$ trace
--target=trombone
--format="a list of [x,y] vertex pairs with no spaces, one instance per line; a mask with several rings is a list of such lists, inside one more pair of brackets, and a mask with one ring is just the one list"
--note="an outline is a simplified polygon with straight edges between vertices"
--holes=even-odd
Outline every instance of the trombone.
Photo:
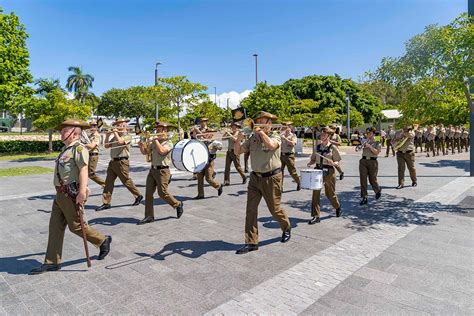
[[282,124],[257,124],[250,118],[248,118],[243,121],[242,127],[243,126],[242,130],[245,135],[249,136],[254,133],[255,129],[258,128],[263,129],[266,134],[268,134],[273,131],[280,130],[285,126]]

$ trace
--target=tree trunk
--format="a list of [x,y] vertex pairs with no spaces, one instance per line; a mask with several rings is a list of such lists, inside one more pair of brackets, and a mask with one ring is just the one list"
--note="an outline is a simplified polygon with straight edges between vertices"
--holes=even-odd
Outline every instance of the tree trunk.
[[48,147],[48,151],[50,154],[53,150],[52,137],[53,131],[54,130],[50,129],[48,131],[48,142],[49,142]]

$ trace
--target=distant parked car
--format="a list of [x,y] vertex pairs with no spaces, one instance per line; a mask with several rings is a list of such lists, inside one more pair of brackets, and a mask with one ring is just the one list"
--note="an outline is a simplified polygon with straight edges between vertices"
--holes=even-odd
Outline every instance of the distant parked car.
[[8,132],[8,127],[4,126],[0,126],[0,132]]

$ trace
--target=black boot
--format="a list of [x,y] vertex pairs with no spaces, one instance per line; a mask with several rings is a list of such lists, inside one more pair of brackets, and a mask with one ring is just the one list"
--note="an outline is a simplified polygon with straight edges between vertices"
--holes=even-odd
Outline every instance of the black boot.
[[290,240],[291,236],[291,228],[287,230],[282,233],[282,235],[281,242],[284,243]]
[[361,202],[360,200],[360,205],[364,205],[368,203],[368,201],[367,197],[363,197],[365,198],[362,198]]
[[183,208],[183,202],[180,202],[180,205],[176,208],[177,214],[177,218],[179,219],[182,215],[184,211]]
[[247,175],[246,177],[245,175],[244,178],[242,180],[242,184],[246,184],[248,179]]
[[223,185],[221,184],[218,190],[218,196],[221,196],[223,192]]
[[58,264],[42,264],[42,265],[36,268],[33,268],[30,272],[31,275],[41,274],[45,272],[53,271],[57,271],[61,269],[61,266]]
[[320,223],[320,217],[317,217],[315,216],[311,218],[308,223],[309,225],[313,225],[317,223]]
[[110,236],[106,236],[106,238],[102,244],[100,246],[100,251],[98,256],[98,260],[102,260],[107,256],[110,251],[110,245],[112,241],[112,237]]
[[375,199],[379,199],[381,196],[381,190],[382,192],[381,188],[380,191],[376,193],[375,198]]
[[137,225],[141,225],[149,223],[154,222],[154,217],[150,216],[148,216],[146,217],[141,220],[137,222]]
[[144,196],[140,195],[138,196],[137,196],[133,204],[132,205],[132,206],[136,206],[140,204],[140,203],[143,199],[143,197]]
[[95,211],[100,211],[104,210],[109,209],[111,208],[111,204],[102,204],[102,205],[96,208]]
[[245,254],[249,252],[258,250],[258,245],[254,244],[247,244],[245,245],[236,251],[236,254]]
[[342,215],[342,211],[340,206],[339,208],[336,209],[336,217],[340,217]]

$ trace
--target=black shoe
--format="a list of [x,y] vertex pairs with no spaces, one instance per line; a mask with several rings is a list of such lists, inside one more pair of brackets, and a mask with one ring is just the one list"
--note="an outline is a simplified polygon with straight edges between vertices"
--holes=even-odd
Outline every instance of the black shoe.
[[364,205],[368,203],[368,199],[366,198],[362,198],[361,202],[360,200],[360,205]]
[[104,210],[109,209],[111,208],[111,204],[102,204],[102,205],[96,208],[95,211],[100,211]]
[[110,251],[110,245],[112,241],[112,237],[110,236],[106,236],[106,238],[102,244],[100,246],[100,251],[98,256],[98,260],[102,260],[107,256]]
[[401,184],[397,186],[396,189],[401,189],[405,186],[402,184]]
[[258,245],[254,244],[247,244],[245,245],[236,251],[236,254],[245,254],[249,252],[258,250]]
[[132,206],[136,206],[140,204],[140,203],[143,199],[143,197],[144,196],[140,195],[138,196],[137,196],[133,204],[132,205]]
[[216,174],[216,172],[213,172],[212,177],[213,178],[215,178]]
[[412,187],[416,187],[417,186],[417,182],[413,182],[412,185]]
[[154,222],[154,217],[150,216],[148,216],[137,222],[137,225],[141,225],[149,223]]
[[242,184],[246,184],[248,179],[247,175],[246,177],[245,175],[244,178],[242,180]]
[[218,196],[222,196],[221,195],[223,192],[223,185],[221,184],[218,190]]
[[180,205],[176,208],[177,214],[177,218],[179,219],[182,215],[184,211],[183,208],[183,202],[180,202]]
[[341,179],[339,180],[343,180],[344,178],[344,172],[341,173],[339,178]]
[[226,186],[230,186],[230,182],[224,182],[224,184],[222,185]]
[[281,242],[284,243],[290,240],[291,236],[291,228],[289,229],[288,230],[283,232],[282,235]]
[[297,184],[296,190],[299,191],[301,190],[301,185],[299,184]]
[[320,223],[320,217],[317,217],[315,216],[311,218],[308,223],[309,225],[313,225],[317,223]]
[[342,215],[342,211],[340,206],[339,208],[336,209],[336,217],[340,217]]
[[204,196],[201,196],[199,195],[195,197],[192,199],[197,200],[204,199]]
[[244,173],[248,173],[248,169],[246,169],[245,168]]
[[381,196],[381,189],[380,191],[376,193],[375,198],[375,199],[379,199]]
[[168,184],[170,184],[172,177],[172,175],[170,175],[170,177],[168,181]]
[[45,272],[53,271],[57,271],[61,269],[61,266],[58,264],[42,264],[42,265],[36,268],[33,268],[30,272],[31,275],[35,275],[44,273]]

